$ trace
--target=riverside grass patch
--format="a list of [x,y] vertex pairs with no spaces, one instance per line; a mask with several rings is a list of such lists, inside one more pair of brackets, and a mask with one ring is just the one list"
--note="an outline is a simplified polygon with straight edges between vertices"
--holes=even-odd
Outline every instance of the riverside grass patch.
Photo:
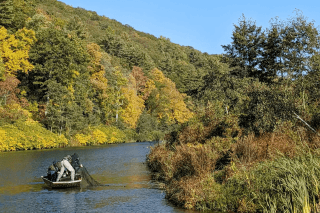
[[313,154],[309,152],[298,155],[293,158],[283,156],[271,161],[266,161],[257,165],[250,170],[242,169],[238,171],[222,185],[222,192],[226,198],[223,204],[224,210],[228,210],[242,212],[318,212],[319,198],[320,170],[320,158],[319,154]]
[[320,153],[319,149],[309,150],[307,146],[303,147],[295,147],[300,151],[295,151],[295,155],[279,153],[272,158],[264,159],[253,164],[235,162],[233,157],[230,163],[226,165],[223,169],[214,169],[220,155],[215,152],[212,144],[192,145],[184,144],[169,148],[164,144],[153,148],[148,158],[148,165],[153,174],[154,179],[165,183],[166,197],[168,200],[176,205],[189,209],[195,209],[205,211],[213,211],[252,212],[317,212],[319,207],[320,161]]

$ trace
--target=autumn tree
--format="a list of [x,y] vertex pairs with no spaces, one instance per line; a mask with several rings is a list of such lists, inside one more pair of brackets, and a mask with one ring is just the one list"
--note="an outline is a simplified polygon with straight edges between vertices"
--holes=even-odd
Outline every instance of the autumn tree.
[[33,69],[33,65],[28,61],[29,55],[29,50],[31,46],[35,40],[35,34],[33,30],[28,30],[24,28],[18,31],[13,35],[8,34],[7,28],[1,27],[0,30],[0,93],[0,99],[1,97],[0,105],[5,105],[11,101],[18,102],[17,94],[21,91],[17,88],[20,81],[15,77],[19,71],[26,73]]
[[20,91],[17,87],[20,82],[18,79],[12,76],[8,76],[4,81],[0,81],[0,106],[3,105],[5,105],[10,102],[18,102],[17,96],[16,96]]
[[124,122],[128,124],[131,128],[135,128],[138,120],[145,106],[144,105],[144,100],[140,97],[138,96],[137,91],[137,84],[135,79],[132,74],[129,77],[128,87],[124,87],[122,90],[127,103],[123,111],[122,116]]
[[153,89],[155,89],[155,85],[153,80],[148,78],[143,72],[141,67],[133,67],[132,72],[133,73],[131,73],[135,80],[136,84],[135,83],[136,87],[137,95],[143,99],[143,100],[147,100],[149,96]]
[[16,76],[17,72],[20,71],[24,73],[27,73],[35,67],[29,62],[29,51],[32,45],[36,39],[35,36],[35,32],[31,30],[24,28],[18,31],[13,35],[8,34],[7,28],[1,27],[0,30],[0,55],[2,59],[5,68],[5,72],[7,75]]
[[176,88],[174,82],[164,76],[164,74],[159,70],[155,68],[151,72],[151,79],[155,82],[156,88],[152,92],[150,96],[147,101],[149,111],[153,114],[156,114],[159,119],[163,118],[167,119],[169,123],[173,123],[177,122],[179,123],[183,123],[190,119],[193,115],[187,107],[184,101],[185,95],[180,93]]

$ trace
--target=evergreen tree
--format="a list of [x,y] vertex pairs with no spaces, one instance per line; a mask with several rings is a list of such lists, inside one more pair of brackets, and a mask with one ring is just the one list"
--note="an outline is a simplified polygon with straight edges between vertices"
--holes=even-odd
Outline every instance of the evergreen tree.
[[228,45],[222,45],[226,53],[225,55],[232,69],[231,74],[242,78],[245,77],[250,77],[259,78],[262,74],[260,68],[262,49],[265,38],[265,35],[261,27],[256,26],[256,23],[250,20],[248,20],[243,16],[239,21],[239,25],[235,25],[235,29],[233,32],[232,43]]
[[12,24],[14,18],[13,1],[14,0],[1,0],[0,3],[0,25],[4,26],[6,28],[10,28]]

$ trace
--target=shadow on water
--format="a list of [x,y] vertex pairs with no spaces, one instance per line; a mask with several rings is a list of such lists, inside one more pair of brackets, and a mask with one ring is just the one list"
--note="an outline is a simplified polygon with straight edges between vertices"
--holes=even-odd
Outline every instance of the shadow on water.
[[[152,181],[150,173],[147,168],[145,161],[153,142],[143,142],[145,143],[114,144],[105,146],[70,148],[50,150],[42,150],[18,152],[6,153],[0,153],[0,212],[156,212],[191,212],[173,206],[166,201],[164,192],[157,188],[157,184]],[[52,189],[46,186],[40,177],[45,174],[48,167],[54,160],[61,160],[65,155],[76,153],[80,156],[80,161],[87,169],[90,175],[97,181],[103,185],[93,187],[83,182],[79,188],[56,189]]]

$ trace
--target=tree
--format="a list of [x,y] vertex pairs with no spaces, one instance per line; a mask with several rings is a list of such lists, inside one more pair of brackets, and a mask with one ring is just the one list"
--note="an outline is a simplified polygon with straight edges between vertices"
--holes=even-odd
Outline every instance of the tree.
[[121,66],[128,69],[132,69],[135,66],[143,67],[149,69],[153,68],[154,66],[153,62],[150,56],[138,45],[131,41],[127,33],[123,33],[122,35],[116,35],[114,30],[110,27],[108,27],[105,34],[104,38],[100,40],[99,44],[103,46],[103,48],[107,53],[120,59]]
[[143,100],[147,100],[149,96],[155,87],[154,81],[145,76],[142,70],[142,68],[138,67],[133,67],[131,75],[135,78],[137,95],[143,99]]
[[229,111],[235,114],[241,113],[241,105],[247,98],[246,93],[246,89],[251,82],[251,78],[240,78],[237,76],[232,75],[228,64],[221,62],[221,56],[215,57],[210,59],[210,69],[207,75],[206,74],[203,78],[204,85],[200,89],[198,95],[198,99],[202,104],[206,105],[210,102],[219,101],[223,103],[227,113]]
[[4,81],[0,81],[0,106],[3,105],[5,105],[10,102],[18,102],[18,100],[16,96],[20,91],[17,87],[20,82],[18,79],[12,76],[7,76],[5,80]]
[[34,97],[39,101],[46,101],[45,98],[48,87],[47,88],[48,81],[53,80],[67,87],[73,84],[75,79],[82,75],[87,75],[87,68],[90,58],[84,43],[75,35],[71,35],[66,33],[61,30],[57,29],[52,26],[52,27],[41,29],[37,34],[38,39],[35,45],[30,50],[30,60],[34,66],[33,72],[26,75],[20,75],[19,77],[26,89],[30,98]]
[[222,45],[226,53],[225,55],[230,63],[230,67],[233,68],[231,74],[242,78],[245,77],[252,77],[259,78],[262,74],[259,69],[261,61],[262,46],[265,39],[265,35],[261,28],[262,27],[257,27],[255,22],[245,19],[244,14],[239,21],[239,25],[234,25],[235,29],[233,32],[232,43],[228,45]]
[[136,89],[137,87],[135,79],[131,74],[129,77],[129,83],[127,88],[123,88],[122,90],[127,103],[126,106],[123,111],[122,115],[121,115],[125,123],[127,123],[131,128],[135,128],[138,120],[145,106],[144,105],[144,100],[140,97],[137,95],[137,91]]
[[170,79],[165,77],[163,73],[159,70],[155,68],[151,72],[151,79],[155,82],[156,88],[152,92],[149,97],[147,101],[148,109],[151,114],[155,114],[158,118],[160,120],[164,118],[170,123],[183,123],[190,119],[194,115],[187,107],[183,99],[187,96],[185,94],[181,94],[176,88],[174,83]]
[[10,27],[12,23],[14,18],[13,7],[13,0],[1,0],[0,3],[0,25],[5,26],[3,27],[8,28]]
[[291,79],[305,74],[310,71],[310,59],[315,53],[319,51],[319,47],[320,47],[318,30],[315,27],[313,22],[308,22],[306,18],[297,10],[297,16],[293,18],[289,19],[288,23],[282,31],[283,45],[283,51],[281,55],[284,66],[283,70],[286,75]]
[[27,73],[35,67],[29,62],[29,51],[32,45],[36,39],[35,36],[35,32],[31,30],[24,28],[18,31],[13,35],[9,35],[6,28],[2,27],[0,29],[0,55],[4,64],[6,74],[13,76],[16,76],[18,71],[25,73]]
[[278,22],[277,18],[274,23],[272,23],[271,27],[267,32],[267,37],[263,45],[263,51],[262,56],[261,67],[263,74],[262,78],[259,78],[263,80],[263,81],[270,82],[280,73],[283,78],[283,69],[284,67],[282,55],[283,55],[283,39],[281,36],[283,30],[282,29],[282,24]]

